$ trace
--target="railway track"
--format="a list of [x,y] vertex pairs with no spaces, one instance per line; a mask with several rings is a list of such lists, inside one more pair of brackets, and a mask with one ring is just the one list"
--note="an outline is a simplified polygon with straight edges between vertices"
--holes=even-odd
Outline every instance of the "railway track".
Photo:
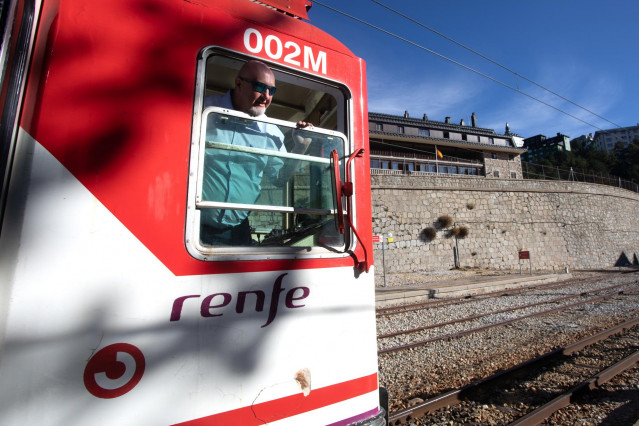
[[[601,289],[581,293],[578,295],[569,295],[545,301],[531,303],[524,305],[511,307],[458,319],[443,322],[414,328],[406,330],[401,330],[390,333],[378,335],[378,340],[393,337],[404,334],[412,334],[435,328],[462,323],[505,313],[510,313],[521,310],[547,305],[556,304],[581,298],[583,299],[572,303],[568,303],[552,308],[529,314],[523,315],[454,333],[433,337],[423,340],[418,340],[410,343],[388,347],[378,350],[379,355],[380,354],[411,348],[439,340],[449,340],[470,334],[483,331],[493,327],[499,327],[507,325],[517,321],[520,321],[535,317],[541,317],[577,307],[599,302],[627,292],[619,291],[620,288],[627,288],[629,284],[619,284]],[[587,295],[598,294],[605,293],[595,297],[583,298]],[[638,293],[639,290],[635,290],[630,293]]]
[[[639,316],[639,278],[635,275],[610,274],[514,291],[496,292],[492,296],[453,301],[421,304],[399,313],[378,316],[378,345],[380,368],[380,384],[389,390],[391,417],[443,394],[478,383],[495,374],[525,363],[543,353],[555,351],[609,327]],[[425,423],[410,419],[409,424],[462,424],[483,423],[475,416],[479,412],[490,412],[491,402],[470,408],[463,402],[457,410],[476,414],[470,420],[461,420],[460,412],[432,417]],[[514,417],[506,421],[498,421],[494,424],[504,424],[514,421]],[[634,344],[639,350],[639,338]],[[506,411],[512,410],[511,406],[502,409]]]
[[584,285],[590,283],[595,283],[601,281],[601,277],[578,278],[573,278],[556,283],[550,283],[512,289],[502,289],[495,291],[459,297],[440,299],[435,299],[424,302],[400,305],[376,309],[376,313],[377,317],[389,316],[441,306],[457,305],[467,303],[473,303],[484,299],[530,293],[547,290],[553,290],[565,288],[569,288],[577,284]]
[[[472,414],[481,409],[486,418],[495,417],[506,418],[511,425],[536,425],[547,419],[559,410],[569,406],[576,397],[599,387],[617,375],[635,366],[639,359],[639,351],[637,345],[639,338],[639,317],[588,337],[568,346],[560,348],[477,382],[432,398],[424,402],[392,414],[389,418],[390,425],[404,424],[411,422],[421,424],[435,424],[437,419],[430,418],[440,409],[453,406],[459,406],[454,415],[456,422],[474,422]],[[496,415],[486,412],[493,409],[500,413]],[[463,414],[471,413],[470,417]],[[509,415],[503,416],[506,411]]]

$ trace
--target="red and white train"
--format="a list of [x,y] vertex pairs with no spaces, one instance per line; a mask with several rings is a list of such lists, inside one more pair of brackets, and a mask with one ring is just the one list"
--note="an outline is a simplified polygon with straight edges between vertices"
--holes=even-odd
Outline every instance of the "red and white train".
[[[306,13],[312,3],[304,0],[6,0],[2,2],[0,169],[2,173],[0,255],[0,425],[308,425],[385,424],[377,373],[365,64],[337,40],[308,23]],[[280,187],[264,179],[258,200],[238,203],[203,195],[202,184],[210,154],[291,161],[296,173]],[[252,58],[266,63],[274,72],[278,88],[266,118],[254,119],[231,110],[204,106],[204,97],[229,91],[241,66]],[[276,127],[288,138],[299,120],[313,122],[311,150],[302,155],[256,149],[232,148],[210,137],[212,125],[254,126],[252,120]],[[205,242],[201,236],[204,211],[244,212],[250,223],[250,245],[224,246]]]

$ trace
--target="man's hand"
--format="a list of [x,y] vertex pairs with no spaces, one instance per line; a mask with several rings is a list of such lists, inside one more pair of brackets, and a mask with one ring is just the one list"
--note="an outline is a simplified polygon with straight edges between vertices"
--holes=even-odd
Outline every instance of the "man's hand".
[[[293,135],[294,146],[291,152],[297,154],[304,154],[308,149],[312,140],[312,137],[305,137],[304,132],[302,131],[293,130]],[[313,128],[313,123],[300,121],[296,123],[298,129]]]

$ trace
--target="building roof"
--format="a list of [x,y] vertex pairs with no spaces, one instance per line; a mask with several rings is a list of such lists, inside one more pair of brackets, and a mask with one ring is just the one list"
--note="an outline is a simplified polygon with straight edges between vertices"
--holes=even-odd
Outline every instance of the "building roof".
[[520,154],[526,152],[527,148],[521,148],[510,146],[496,145],[478,142],[472,142],[460,140],[456,140],[441,138],[429,137],[414,135],[410,135],[395,133],[373,130],[368,129],[371,136],[378,136],[385,139],[390,140],[419,143],[436,144],[439,146],[461,146],[486,149],[490,151],[509,152],[516,154]]
[[446,130],[469,133],[487,136],[502,136],[508,140],[510,135],[498,134],[492,129],[476,127],[465,125],[441,122],[442,121],[427,120],[379,113],[369,112],[369,121],[381,121],[389,123],[401,124],[416,127],[426,127],[431,129]]
[[597,135],[605,134],[610,133],[615,133],[639,129],[639,122],[636,126],[620,127],[612,129],[600,130],[596,131],[594,137],[596,138]]
[[404,133],[396,133],[369,129],[369,135],[391,140],[417,143],[436,144],[439,146],[454,146],[479,148],[491,151],[508,152],[515,154],[520,154],[526,152],[527,148],[521,148],[514,146],[511,135],[499,134],[491,129],[421,119],[379,113],[369,112],[369,121],[396,124],[410,127],[421,128],[426,128],[432,130],[442,130],[481,136],[495,137],[510,141],[511,146],[498,145],[485,143],[443,138],[428,136],[412,135]]

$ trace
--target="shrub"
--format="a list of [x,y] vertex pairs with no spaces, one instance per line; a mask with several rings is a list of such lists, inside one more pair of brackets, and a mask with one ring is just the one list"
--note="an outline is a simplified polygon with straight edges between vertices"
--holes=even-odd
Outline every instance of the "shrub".
[[440,228],[446,228],[450,227],[453,223],[453,219],[450,216],[446,215],[441,215],[437,220],[438,224],[442,227]]
[[436,230],[432,227],[428,227],[424,229],[423,229],[421,233],[421,238],[424,242],[428,242],[433,241],[436,237]]
[[457,235],[457,238],[463,239],[467,237],[469,233],[469,229],[467,227],[463,226],[462,226],[458,228],[459,231]]

